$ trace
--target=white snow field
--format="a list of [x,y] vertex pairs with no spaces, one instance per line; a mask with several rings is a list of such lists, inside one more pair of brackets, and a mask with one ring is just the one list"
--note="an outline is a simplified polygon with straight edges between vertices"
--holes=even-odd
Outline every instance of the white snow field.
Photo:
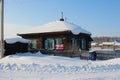
[[72,58],[56,56],[48,55],[44,55],[39,52],[33,54],[29,52],[27,53],[18,53],[15,55],[10,55],[5,57],[1,59],[0,60],[0,80],[120,80],[120,58],[113,59],[109,60],[102,61],[96,60],[98,61],[84,60],[80,60],[80,58]]

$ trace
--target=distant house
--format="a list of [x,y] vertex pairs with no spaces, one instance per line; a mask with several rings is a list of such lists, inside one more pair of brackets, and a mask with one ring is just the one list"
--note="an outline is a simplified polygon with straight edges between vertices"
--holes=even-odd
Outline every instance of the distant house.
[[114,42],[103,42],[102,45],[102,49],[113,49],[114,47]]
[[96,42],[92,42],[91,44],[91,48],[92,46],[93,48],[98,46],[98,43]]
[[20,37],[31,40],[32,45],[32,49],[33,48],[37,50],[39,50],[43,53],[48,54],[53,54],[66,56],[70,56],[81,55],[79,54],[83,52],[81,51],[87,51],[89,50],[92,39],[91,37],[91,33],[83,29],[79,26],[72,23],[67,22],[62,18],[58,21],[50,22],[50,23],[37,27],[35,27],[29,30],[27,30],[24,32],[19,33],[18,36],[22,36]]
[[120,42],[117,40],[113,41],[115,42],[103,42],[102,45],[102,49],[109,49],[120,50]]
[[115,50],[120,50],[120,40],[115,40]]
[[99,49],[97,50],[102,49],[107,49],[120,50],[120,44],[119,40],[114,40],[116,41],[108,42],[100,42],[102,43],[92,42],[91,44],[91,48],[93,49],[97,49],[95,50]]

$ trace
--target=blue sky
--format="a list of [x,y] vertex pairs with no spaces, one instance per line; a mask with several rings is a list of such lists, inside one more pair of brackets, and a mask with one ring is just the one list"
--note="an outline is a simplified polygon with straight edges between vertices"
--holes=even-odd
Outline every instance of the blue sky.
[[5,24],[14,24],[32,26],[37,26],[51,22],[57,20],[59,20],[61,11],[63,11],[64,15],[64,19],[65,17],[67,22],[68,21],[74,23],[91,32],[93,36],[120,36],[120,0],[5,0],[4,5],[5,12],[4,16],[4,20]]

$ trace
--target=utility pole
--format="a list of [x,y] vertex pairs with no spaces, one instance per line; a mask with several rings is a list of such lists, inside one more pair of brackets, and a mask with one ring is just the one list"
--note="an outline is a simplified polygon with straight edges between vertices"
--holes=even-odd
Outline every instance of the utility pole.
[[4,24],[4,21],[3,23],[4,19],[4,0],[0,0],[0,57],[1,59],[4,55],[4,28],[3,30],[4,26],[3,28]]

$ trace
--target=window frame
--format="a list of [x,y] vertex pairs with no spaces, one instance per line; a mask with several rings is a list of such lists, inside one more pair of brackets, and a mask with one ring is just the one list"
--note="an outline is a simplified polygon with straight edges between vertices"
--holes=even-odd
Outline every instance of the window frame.
[[31,45],[31,49],[32,48],[36,49],[37,47],[37,40],[32,40],[30,41]]
[[55,38],[55,44],[63,44],[62,39],[63,38]]
[[53,38],[47,38],[45,41],[45,49],[52,50],[56,49],[55,48],[55,42]]
[[78,43],[76,38],[72,38],[72,47],[73,49],[77,48],[77,43]]
[[82,50],[86,50],[87,48],[86,44],[87,45],[86,39],[84,38],[82,38],[81,41],[81,48]]

